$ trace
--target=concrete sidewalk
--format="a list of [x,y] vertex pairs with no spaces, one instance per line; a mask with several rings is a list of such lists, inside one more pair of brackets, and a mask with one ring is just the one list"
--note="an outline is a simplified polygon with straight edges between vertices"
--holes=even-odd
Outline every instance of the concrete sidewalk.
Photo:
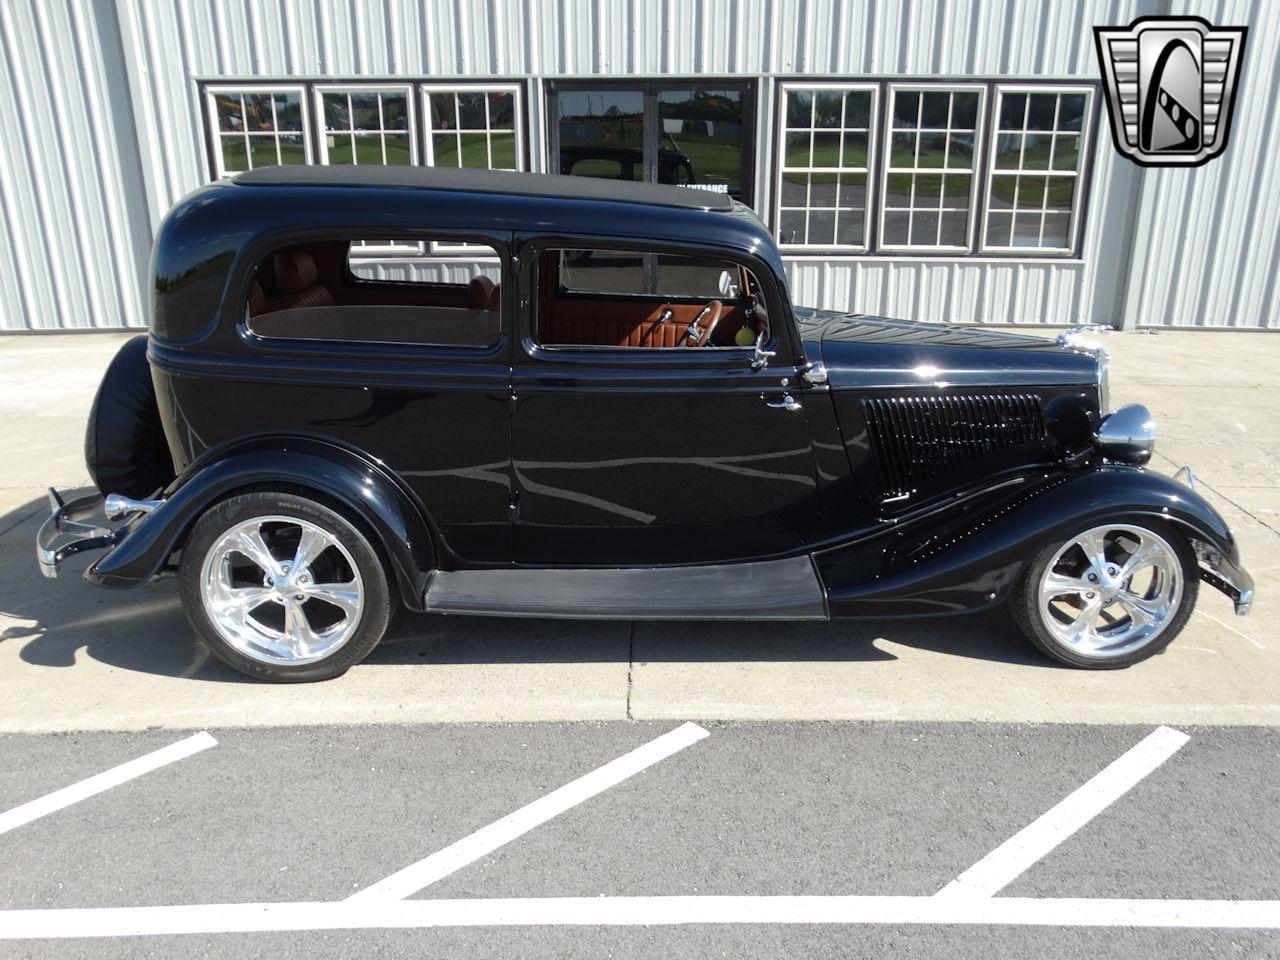
[[81,448],[85,418],[102,369],[129,333],[0,338],[0,615],[0,731],[443,721],[620,719],[624,718],[957,720],[1280,724],[1280,485],[1280,337],[1267,334],[1164,333],[1108,336],[1115,404],[1142,400],[1161,425],[1155,468],[1167,472],[1191,463],[1204,493],[1222,512],[1241,540],[1246,565],[1257,581],[1259,600],[1251,617],[1236,619],[1226,598],[1206,588],[1191,624],[1166,654],[1129,670],[1099,674],[1056,668],[1028,647],[1004,612],[948,620],[815,624],[726,624],[606,623],[401,616],[390,638],[366,663],[335,682],[282,688],[251,682],[207,659],[186,625],[171,580],[120,593],[93,589],[78,577],[86,561],[73,562],[60,581],[45,581],[36,570],[31,542],[45,512],[44,489],[87,486]]

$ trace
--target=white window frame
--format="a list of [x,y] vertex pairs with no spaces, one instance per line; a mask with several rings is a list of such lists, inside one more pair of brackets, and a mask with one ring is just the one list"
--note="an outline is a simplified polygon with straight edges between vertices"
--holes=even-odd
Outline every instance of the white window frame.
[[[805,252],[835,250],[854,253],[866,253],[870,248],[870,228],[876,207],[877,177],[874,168],[879,158],[881,83],[806,82],[797,80],[779,84],[780,100],[776,143],[778,151],[774,184],[774,200],[773,211],[776,236],[780,250],[791,252]],[[868,127],[867,164],[865,170],[853,167],[788,167],[786,163],[786,148],[788,97],[792,91],[868,92],[872,95]],[[866,192],[864,200],[862,244],[809,244],[783,243],[781,237],[782,211],[782,188],[784,174],[792,172],[831,174],[857,173],[861,171],[866,175]],[[841,160],[843,159],[844,105],[842,100],[841,127],[828,130],[842,134]],[[810,116],[810,161],[813,157],[813,120]],[[808,214],[813,210],[806,196],[806,239]],[[836,218],[838,237],[839,213],[837,209]],[[839,184],[837,179],[837,202]]]
[[[983,158],[980,150],[986,141],[984,128],[989,83],[950,83],[943,82],[889,83],[882,127],[882,147],[880,181],[880,200],[878,212],[877,249],[898,253],[944,253],[973,254],[977,218],[979,214],[978,202]],[[975,118],[973,159],[970,168],[929,167],[891,168],[894,107],[897,93],[955,93],[974,92],[979,95]],[[886,211],[887,181],[890,173],[920,175],[965,175],[966,168],[970,178],[969,219],[965,245],[923,244],[893,244],[885,242],[884,224]],[[951,129],[950,107],[945,134],[949,140]],[[911,211],[915,212],[913,179]],[[918,126],[911,128],[918,135],[922,128]]]
[[[981,253],[1019,253],[1025,256],[1071,256],[1077,248],[1079,226],[1084,203],[1084,172],[1090,156],[1092,130],[1094,85],[1020,84],[994,84],[995,98],[987,144],[989,158],[984,186],[983,222],[981,226]],[[1060,95],[1083,94],[1086,98],[1078,152],[1077,169],[1073,171],[1052,171],[1052,150],[1048,170],[1028,170],[1022,167],[1025,139],[1019,153],[1019,167],[996,169],[997,144],[1000,133],[1000,113],[1003,96],[1007,94],[1047,94]],[[1076,182],[1070,214],[1067,246],[1063,247],[1000,245],[987,243],[989,215],[993,209],[991,205],[991,188],[995,176],[1017,176],[1024,173],[1035,176],[1057,177],[1074,177]],[[1057,137],[1057,111],[1060,107],[1060,99],[1055,107],[1054,129],[1048,133]],[[1043,240],[1045,209],[1042,205],[1040,235]],[[1013,227],[1016,227],[1017,196],[1015,190],[1014,207],[1009,211],[1015,214]],[[1023,128],[1017,132],[1022,136],[1029,132]]]
[[[223,163],[222,142],[223,131],[219,128],[216,99],[218,95],[234,94],[238,95],[292,93],[298,96],[302,129],[298,132],[288,131],[285,135],[301,135],[304,148],[305,164],[313,164],[309,115],[305,87],[297,84],[220,84],[205,87],[206,109],[216,178],[220,179],[232,175],[227,173]],[[250,138],[264,134],[252,134],[246,130],[241,132],[245,138],[246,158],[249,165],[246,169],[253,170]],[[277,128],[273,133],[279,158],[279,138],[282,132]],[[275,107],[273,101],[273,120]]]
[[[426,146],[425,165],[435,166],[434,149],[434,137],[436,133],[432,126],[430,99],[430,94],[493,93],[512,93],[514,97],[514,129],[516,153],[516,171],[526,171],[526,157],[524,139],[524,110],[522,85],[510,83],[476,83],[463,81],[458,83],[442,83],[420,84],[423,124],[422,130]],[[493,169],[491,135],[498,129],[487,125],[485,130],[470,130],[455,129],[452,133],[485,133],[491,136],[488,145],[489,169]],[[486,100],[486,125],[489,121],[488,104]],[[459,142],[459,155],[461,155],[461,146]]]
[[[406,100],[407,122],[405,133],[409,138],[411,165],[419,165],[416,111],[417,99],[411,84],[348,83],[316,85],[313,90],[313,107],[317,124],[320,153],[319,164],[326,165],[330,164],[328,140],[330,134],[325,121],[324,94],[344,94],[350,96],[354,94],[403,94]],[[363,241],[359,259],[366,257],[382,261],[391,256],[416,256],[424,252],[423,244],[417,241],[382,243]],[[382,104],[379,100],[379,130],[366,132],[381,134],[384,160],[386,151],[384,135],[389,132],[382,121]],[[331,135],[352,137],[352,162],[357,166],[353,130],[346,130]]]

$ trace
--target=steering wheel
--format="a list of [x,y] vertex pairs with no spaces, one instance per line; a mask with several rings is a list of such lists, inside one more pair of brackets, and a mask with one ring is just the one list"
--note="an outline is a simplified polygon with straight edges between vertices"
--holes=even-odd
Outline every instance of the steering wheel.
[[[719,299],[709,302],[690,323],[681,346],[686,347],[702,347],[710,345],[712,333],[724,312],[723,303]],[[704,328],[699,326],[699,322],[709,315],[711,317]]]

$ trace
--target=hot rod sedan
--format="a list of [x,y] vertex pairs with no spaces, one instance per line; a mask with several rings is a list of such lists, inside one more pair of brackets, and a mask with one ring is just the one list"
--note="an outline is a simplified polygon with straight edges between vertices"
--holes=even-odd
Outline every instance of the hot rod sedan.
[[1043,653],[1075,667],[1121,668],[1162,651],[1188,622],[1201,580],[1226,593],[1245,614],[1253,592],[1230,530],[1192,482],[1147,471],[1155,428],[1142,406],[1109,410],[1105,354],[1082,343],[793,307],[780,254],[762,222],[731,197],[692,189],[588,178],[436,169],[271,166],[195,191],[170,213],[157,236],[150,333],[125,345],[106,372],[87,428],[86,459],[101,493],[68,502],[51,490],[52,513],[37,537],[38,564],[51,578],[71,554],[105,548],[85,576],[103,587],[130,587],[173,573],[192,626],[220,659],[251,676],[286,682],[332,678],[367,656],[397,610],[506,616],[790,621],[959,614],[1007,603],[1018,626]]

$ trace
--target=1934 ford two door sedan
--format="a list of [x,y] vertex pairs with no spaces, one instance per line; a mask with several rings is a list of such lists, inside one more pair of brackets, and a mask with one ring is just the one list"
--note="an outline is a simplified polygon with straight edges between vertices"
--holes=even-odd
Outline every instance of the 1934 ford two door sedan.
[[1143,469],[1154,443],[1151,419],[1140,406],[1109,411],[1104,354],[1075,343],[792,307],[781,260],[768,231],[746,207],[707,191],[571,177],[423,169],[271,167],[199,190],[172,210],[156,240],[151,331],[123,348],[103,378],[85,442],[90,469],[103,494],[65,503],[57,493],[36,547],[41,568],[52,577],[70,554],[105,549],[85,574],[103,587],[129,587],[175,573],[192,626],[223,661],[252,676],[283,681],[331,678],[363,659],[380,639],[397,604],[425,612],[554,617],[808,620],[954,614],[1008,603],[1017,626],[1046,654],[1078,667],[1122,667],[1161,651],[1186,623],[1204,580],[1248,611],[1253,589],[1224,520],[1186,484]]

